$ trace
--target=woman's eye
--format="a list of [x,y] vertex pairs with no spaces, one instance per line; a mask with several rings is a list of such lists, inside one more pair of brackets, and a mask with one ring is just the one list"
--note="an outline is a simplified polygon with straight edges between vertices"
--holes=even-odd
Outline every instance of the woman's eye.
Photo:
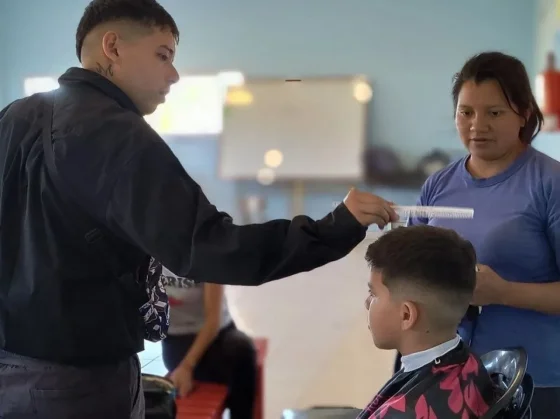
[[166,61],[170,58],[164,54],[158,54],[158,55],[162,61]]
[[492,111],[491,114],[494,117],[498,117],[503,113],[500,111]]

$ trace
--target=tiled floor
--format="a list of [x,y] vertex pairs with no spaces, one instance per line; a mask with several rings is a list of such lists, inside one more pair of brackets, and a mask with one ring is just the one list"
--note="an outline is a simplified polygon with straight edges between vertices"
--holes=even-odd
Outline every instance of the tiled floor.
[[[284,408],[295,408],[316,405],[350,405],[358,407],[364,406],[390,375],[394,354],[376,349],[373,345],[367,329],[366,312],[363,304],[367,290],[368,269],[364,260],[366,241],[345,259],[314,271],[258,287],[228,287],[227,294],[232,313],[239,327],[251,335],[268,337],[270,344],[266,367],[266,419],[279,419]],[[145,351],[140,354],[144,372],[163,375],[166,371],[161,359],[160,345],[147,342]]]

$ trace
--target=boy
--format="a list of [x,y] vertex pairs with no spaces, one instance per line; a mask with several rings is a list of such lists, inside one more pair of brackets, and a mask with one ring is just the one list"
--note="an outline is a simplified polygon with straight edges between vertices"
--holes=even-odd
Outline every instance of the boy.
[[488,410],[494,399],[494,389],[491,379],[481,362],[458,337],[456,330],[472,299],[476,283],[476,255],[471,243],[461,238],[451,230],[422,225],[396,229],[388,232],[367,248],[366,259],[371,269],[367,302],[368,322],[375,346],[382,349],[398,350],[402,355],[402,369],[383,387],[379,393],[361,413],[357,419],[390,419],[429,418],[462,419],[479,418]]

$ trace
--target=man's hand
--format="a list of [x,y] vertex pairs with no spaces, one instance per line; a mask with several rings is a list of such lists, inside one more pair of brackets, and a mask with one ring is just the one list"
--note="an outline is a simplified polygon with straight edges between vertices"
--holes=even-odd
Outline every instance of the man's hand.
[[182,364],[180,364],[177,368],[170,373],[168,377],[173,383],[177,391],[178,397],[184,397],[192,391],[193,387],[193,374],[191,368]]
[[348,209],[363,226],[368,226],[375,223],[382,230],[388,223],[397,221],[399,218],[392,206],[392,203],[370,193],[360,191],[356,189],[352,188],[344,199],[344,203]]

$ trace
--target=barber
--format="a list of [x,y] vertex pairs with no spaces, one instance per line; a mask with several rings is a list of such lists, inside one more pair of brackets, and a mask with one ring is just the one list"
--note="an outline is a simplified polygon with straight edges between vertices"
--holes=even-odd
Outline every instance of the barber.
[[[60,89],[51,94],[39,94],[16,101],[0,112],[0,315],[0,417],[37,418],[143,418],[144,407],[137,353],[143,350],[144,327],[137,303],[121,284],[123,278],[135,283],[145,280],[151,256],[178,275],[198,281],[240,285],[257,285],[317,268],[347,255],[364,237],[369,224],[383,225],[397,218],[388,201],[369,193],[352,189],[339,207],[318,221],[302,215],[290,220],[275,220],[262,224],[236,226],[228,214],[218,211],[160,137],[143,118],[155,110],[178,77],[173,61],[179,33],[172,17],[155,1],[93,0],[86,9],[76,33],[76,49],[83,68],[72,68],[59,78]],[[106,254],[115,259],[118,266],[108,266]],[[46,161],[54,161],[54,171],[48,169]]]

